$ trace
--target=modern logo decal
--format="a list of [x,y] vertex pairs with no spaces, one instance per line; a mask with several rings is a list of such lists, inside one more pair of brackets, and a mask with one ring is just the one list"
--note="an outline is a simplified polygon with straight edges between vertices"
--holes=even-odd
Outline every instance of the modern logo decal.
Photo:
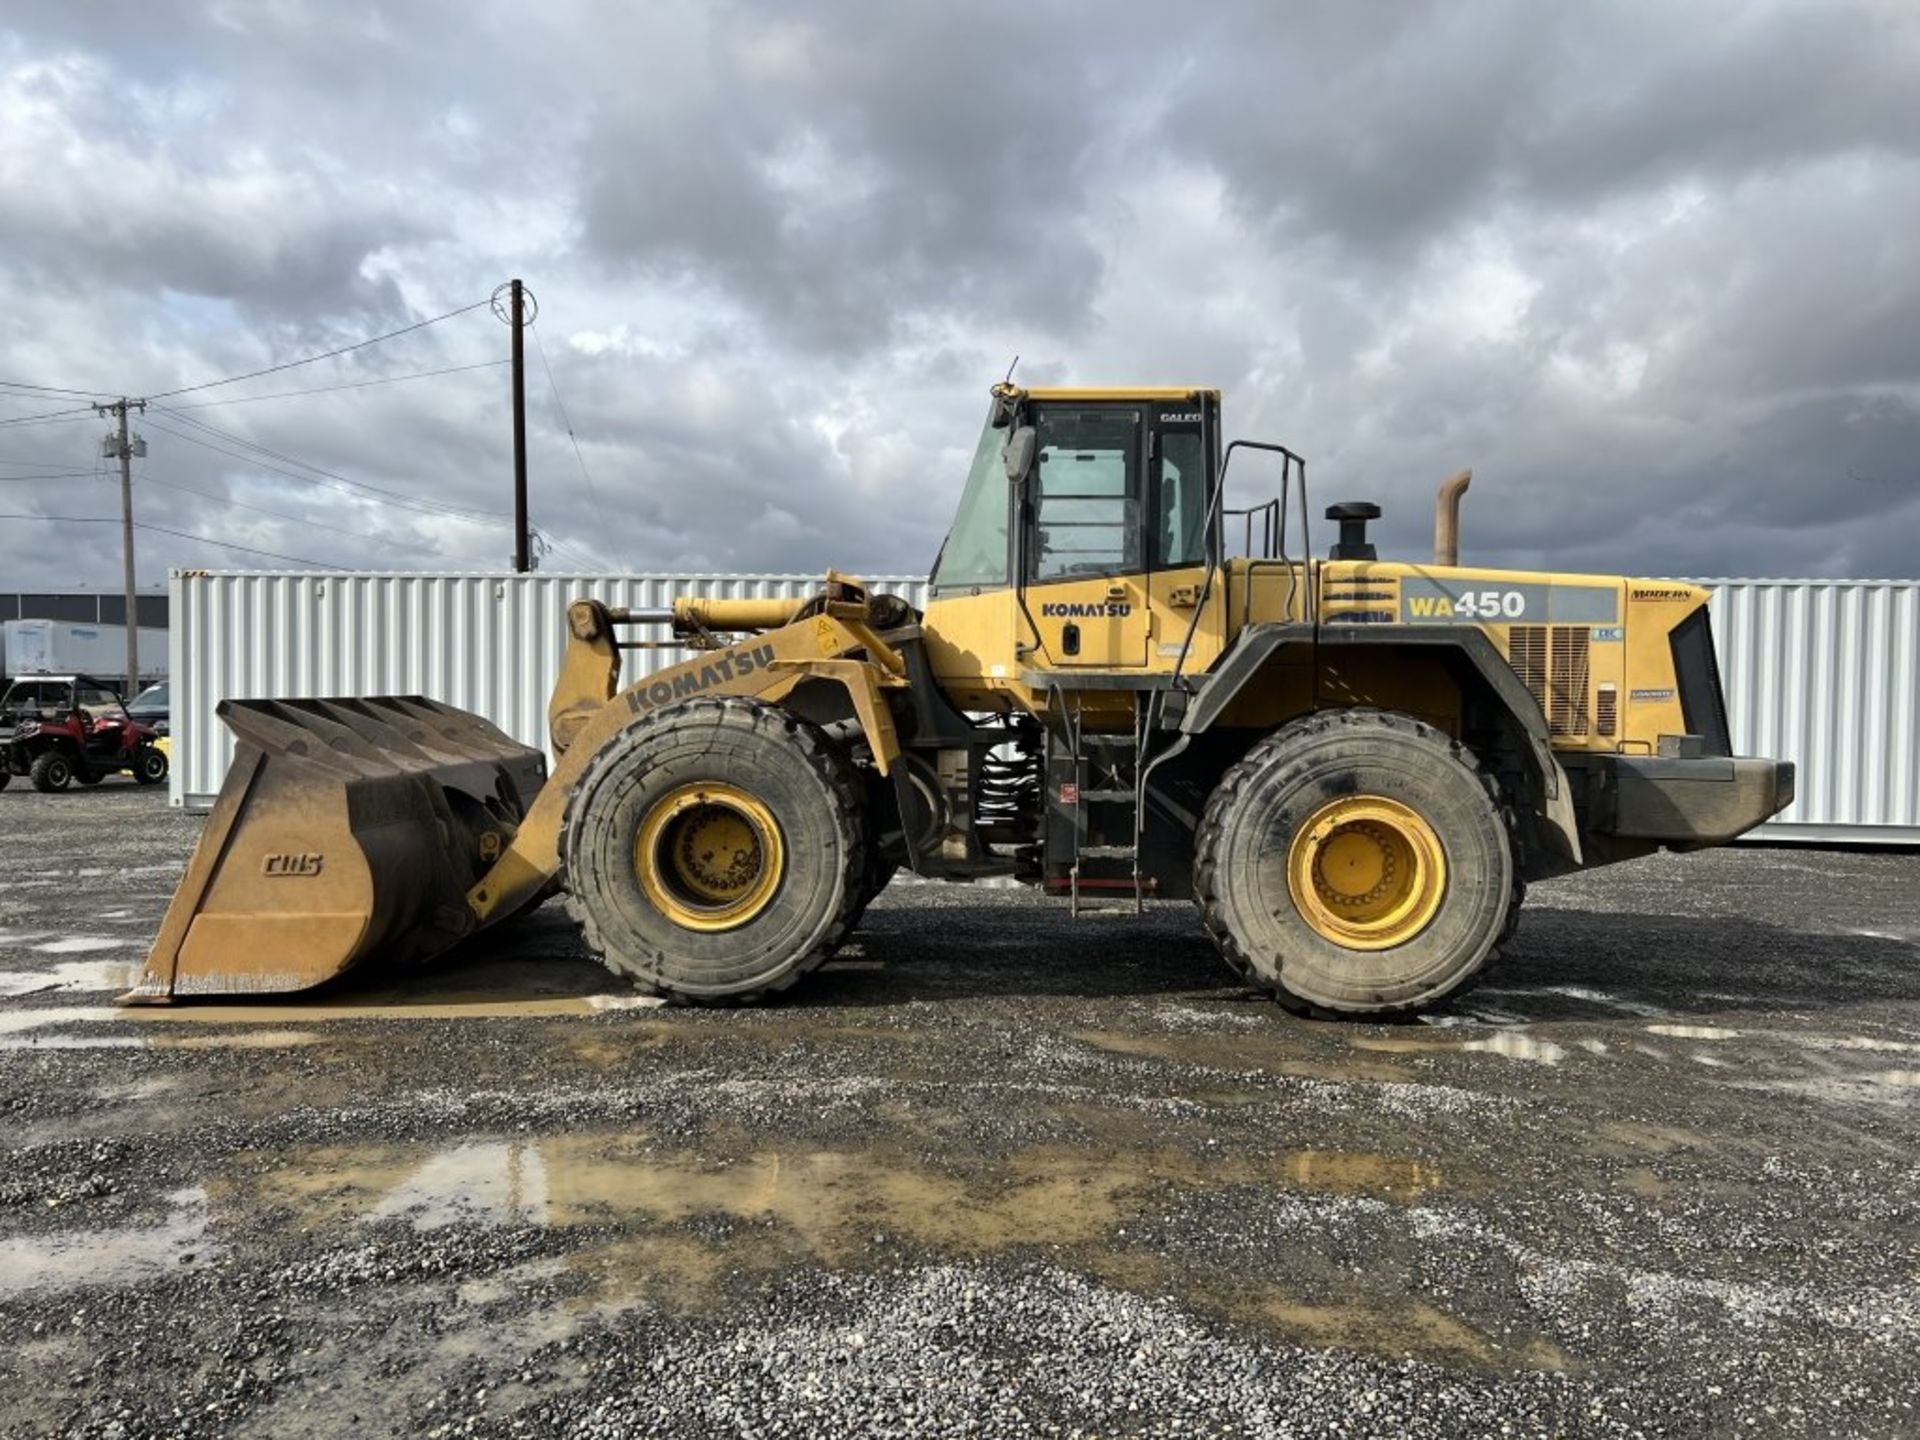
[[1133,607],[1129,602],[1106,601],[1102,602],[1044,602],[1041,607],[1042,616],[1048,618],[1123,618],[1130,615]]
[[765,643],[749,648],[744,646],[720,653],[713,661],[703,664],[690,662],[665,672],[649,682],[638,683],[625,692],[630,710],[636,714],[646,713],[770,667],[776,654],[774,645]]

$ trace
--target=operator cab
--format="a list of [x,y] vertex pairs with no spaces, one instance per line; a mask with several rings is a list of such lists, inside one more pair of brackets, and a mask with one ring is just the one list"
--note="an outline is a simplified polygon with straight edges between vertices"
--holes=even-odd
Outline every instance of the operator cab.
[[935,601],[1011,592],[1021,622],[1023,652],[1037,668],[1138,668],[1152,664],[1156,632],[1165,635],[1174,616],[1155,624],[1154,613],[1193,588],[1218,549],[1219,516],[1209,512],[1219,457],[1219,392],[1206,389],[1074,390],[997,387],[954,522],[931,576]]
[[[1016,390],[1000,387],[982,433],[953,524],[933,570],[932,583],[937,594],[968,594],[1012,585],[1017,563],[1028,586],[1205,564],[1208,553],[1208,503],[1217,459],[1219,394],[1212,390]],[[1032,428],[1031,459],[1020,476],[1007,473],[1008,441],[1022,428]],[[1027,481],[1027,504],[1021,506],[1021,480]]]

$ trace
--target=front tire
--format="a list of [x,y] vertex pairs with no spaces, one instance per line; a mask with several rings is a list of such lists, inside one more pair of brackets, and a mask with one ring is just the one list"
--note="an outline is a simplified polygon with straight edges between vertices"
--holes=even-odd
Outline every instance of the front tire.
[[1516,881],[1513,845],[1498,791],[1468,750],[1422,722],[1400,714],[1359,709],[1310,715],[1267,737],[1221,779],[1203,817],[1196,848],[1195,891],[1206,924],[1230,966],[1298,1012],[1346,1015],[1418,1011],[1463,988],[1489,960],[1508,925]]
[[164,782],[169,774],[169,761],[165,753],[151,746],[141,746],[134,754],[131,767],[134,779],[139,785],[152,785]]
[[68,758],[57,751],[52,750],[41,753],[33,762],[30,771],[31,782],[36,790],[47,793],[65,790],[73,777],[73,767]]
[[775,707],[740,698],[698,700],[634,721],[603,747],[588,764],[566,806],[560,843],[569,910],[601,962],[651,992],[686,1002],[747,1001],[788,986],[827,957],[844,936],[861,894],[867,854],[858,789],[851,768],[819,729]]

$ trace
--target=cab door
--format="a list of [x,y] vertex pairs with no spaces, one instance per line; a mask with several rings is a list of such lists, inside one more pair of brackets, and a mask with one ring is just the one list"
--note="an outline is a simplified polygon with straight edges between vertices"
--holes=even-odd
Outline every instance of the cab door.
[[1036,456],[1025,523],[1029,526],[1024,601],[1037,633],[1046,665],[1061,668],[1113,669],[1143,667],[1148,661],[1150,637],[1145,526],[1148,425],[1146,408],[1133,404],[1055,402],[1035,406]]
[[1209,513],[1218,461],[1218,399],[1205,391],[1197,399],[1158,406],[1150,413],[1148,551],[1150,571],[1149,588],[1154,668],[1168,671],[1184,656],[1183,673],[1205,671],[1219,655],[1226,588],[1223,575],[1216,575],[1211,586],[1206,583],[1209,558],[1218,554],[1219,516]]

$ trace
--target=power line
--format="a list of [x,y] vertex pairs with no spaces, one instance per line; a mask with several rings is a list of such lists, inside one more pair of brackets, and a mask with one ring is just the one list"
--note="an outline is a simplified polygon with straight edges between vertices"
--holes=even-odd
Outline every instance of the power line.
[[[143,522],[135,521],[135,528],[168,535],[217,547],[289,562],[332,570],[343,570],[347,568],[326,562],[282,554]],[[63,523],[121,523],[118,517],[83,517],[19,513],[0,513],[0,519],[17,520],[36,520]]]
[[567,555],[590,571],[602,571],[610,568],[605,561],[581,548],[573,546],[537,529],[533,531],[551,551]]
[[0,476],[0,483],[37,481],[79,478],[97,478],[100,471],[96,470],[76,470],[60,472],[46,472],[33,474]]
[[6,381],[0,380],[0,389],[13,390],[22,390],[54,395],[82,398],[89,397],[113,398],[109,392],[73,389],[69,387],[57,387],[21,382]]
[[510,362],[502,359],[341,384],[292,390],[223,400],[192,402],[182,405],[163,407],[172,412],[213,407],[376,386],[418,379],[502,366]]
[[157,393],[145,398],[158,400],[218,387],[287,370],[334,357],[408,334],[489,304],[490,299],[483,299],[384,334],[374,336],[324,352],[242,374]]
[[575,454],[602,532],[608,529],[606,518],[567,411],[537,329],[534,329],[536,348],[549,381],[550,391]]
[[95,413],[92,405],[71,409],[40,413],[32,415],[0,418],[0,426],[16,426],[57,420],[68,417],[90,416]]
[[[507,517],[501,514],[395,492],[355,480],[283,453],[241,435],[218,428],[198,418],[174,411],[171,407],[160,407],[160,412],[197,430],[279,461],[388,498],[398,503],[464,517],[505,522]],[[179,438],[193,438],[168,430]]]
[[[292,458],[206,425],[189,416],[176,415],[180,421],[315,473],[305,474],[156,422],[150,416],[147,424],[160,432],[230,457],[259,469],[270,471],[304,483],[320,485],[347,493],[358,499],[388,504],[425,514],[499,524],[509,523],[505,516],[433,502],[382,490]],[[163,414],[174,415],[171,410],[162,410]]]
[[178,482],[162,479],[143,466],[138,478],[142,482],[201,496],[222,504],[252,511],[275,519],[309,528],[329,531],[349,538],[406,550],[418,550],[418,545],[336,526],[308,518],[290,515]]

